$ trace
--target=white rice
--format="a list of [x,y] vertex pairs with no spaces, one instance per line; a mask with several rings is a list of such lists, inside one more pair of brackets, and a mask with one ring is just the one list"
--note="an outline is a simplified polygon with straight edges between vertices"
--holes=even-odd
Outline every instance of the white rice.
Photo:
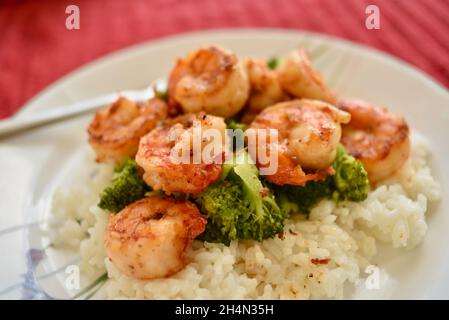
[[[54,212],[61,223],[54,242],[80,248],[82,260],[82,270],[87,277],[94,278],[106,270],[109,277],[98,297],[112,299],[292,299],[348,298],[354,290],[358,297],[374,297],[366,292],[365,273],[377,251],[376,243],[381,242],[396,248],[410,249],[420,244],[426,234],[427,228],[425,217],[428,201],[437,201],[440,196],[440,186],[431,174],[426,162],[430,152],[428,144],[421,135],[412,134],[412,157],[405,166],[391,179],[371,192],[366,200],[360,203],[346,202],[338,205],[328,200],[321,201],[312,211],[308,220],[298,213],[286,222],[283,239],[277,237],[260,243],[251,241],[233,241],[229,247],[219,244],[213,244],[196,241],[189,253],[191,262],[180,272],[170,278],[148,281],[135,280],[124,275],[104,256],[103,240],[108,214],[97,207],[99,192],[111,179],[111,168],[98,165],[99,170],[93,182],[80,188],[56,192],[54,200]],[[385,290],[395,281],[381,269],[381,285]]]

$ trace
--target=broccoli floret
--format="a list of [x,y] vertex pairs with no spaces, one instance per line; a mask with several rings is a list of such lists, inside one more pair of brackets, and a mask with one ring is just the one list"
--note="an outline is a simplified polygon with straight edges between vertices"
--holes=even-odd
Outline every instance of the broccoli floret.
[[202,235],[202,239],[211,242],[219,242],[229,245],[231,240],[240,239],[251,239],[259,241],[272,237],[282,231],[286,214],[278,206],[268,187],[264,186],[258,176],[258,168],[249,161],[249,157],[246,151],[242,151],[238,156],[233,164],[226,167],[220,181],[211,186],[196,196],[195,201],[200,206],[201,210],[208,218],[208,222],[205,233]]
[[367,173],[363,167],[362,163],[347,153],[343,146],[338,145],[336,157],[333,163],[335,174],[320,181],[308,181],[305,186],[280,186],[272,185],[271,187],[274,191],[279,204],[283,211],[292,212],[300,212],[306,214],[321,200],[325,198],[330,198],[337,202],[347,200],[359,202],[365,200],[368,194],[369,183]]
[[151,189],[143,180],[138,171],[138,165],[134,160],[128,159],[114,169],[114,175],[111,184],[103,190],[100,196],[100,201],[98,206],[103,209],[115,213],[117,213],[128,205],[144,197],[146,192],[152,191]]
[[332,183],[332,179],[329,177],[321,181],[308,181],[305,186],[296,186],[290,185],[280,186],[272,185],[271,187],[274,191],[279,204],[282,209],[283,210],[289,213],[294,212],[300,212],[306,214],[308,214],[313,207],[321,200],[324,198],[332,196],[333,192]]
[[245,137],[244,133],[248,127],[246,124],[240,123],[236,121],[237,120],[231,118],[226,120],[227,128],[228,129],[230,129],[234,130],[233,135],[229,137],[233,139],[232,140],[233,151],[237,151],[243,148],[244,146]]
[[220,242],[229,245],[231,240],[237,239],[237,231],[238,221],[242,212],[248,210],[248,204],[244,198],[243,193],[242,183],[235,180],[225,180],[211,186],[206,190],[200,193],[195,199],[200,206],[202,212],[208,217],[208,221],[205,232],[201,236],[202,239],[210,242]]
[[239,129],[243,131],[244,133],[248,127],[246,124],[240,123],[234,119],[232,118],[230,119],[226,119],[225,121],[227,125],[227,128],[230,129],[236,130]]
[[333,164],[335,170],[335,174],[332,178],[333,186],[335,189],[333,196],[334,200],[339,201],[347,200],[359,202],[365,200],[368,194],[369,184],[368,175],[362,163],[346,152],[345,148],[340,144],[337,149],[337,154]]
[[270,58],[267,62],[267,66],[268,68],[273,70],[276,69],[279,64],[279,59],[275,57]]
[[168,93],[167,89],[160,88],[156,87],[153,88],[155,96],[156,97],[165,101],[166,102],[168,102]]
[[244,160],[242,164],[237,164],[234,168],[234,173],[243,181],[243,194],[245,199],[249,204],[251,210],[244,212],[241,221],[244,225],[240,230],[242,239],[254,239],[259,241],[273,236],[283,230],[283,222],[286,217],[280,209],[277,204],[274,197],[266,186],[264,186],[259,178],[259,172],[255,164],[249,163],[249,155],[245,152],[241,153]]

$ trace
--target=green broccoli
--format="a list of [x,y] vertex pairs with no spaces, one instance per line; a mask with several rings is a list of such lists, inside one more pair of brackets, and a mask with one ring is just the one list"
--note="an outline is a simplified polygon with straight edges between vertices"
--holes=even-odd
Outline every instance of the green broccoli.
[[239,129],[243,131],[244,133],[248,127],[246,124],[240,123],[234,119],[232,118],[230,119],[226,119],[225,121],[227,125],[227,128],[230,129],[236,130]]
[[310,181],[304,186],[280,186],[272,185],[271,188],[273,189],[279,204],[283,211],[292,212],[299,212],[308,214],[313,207],[321,200],[325,198],[333,199],[336,202],[347,200],[359,202],[365,200],[368,194],[369,183],[367,173],[363,167],[362,163],[347,153],[343,146],[338,145],[336,157],[333,163],[335,174],[320,181]]
[[230,241],[236,239],[253,239],[259,241],[272,237],[282,231],[286,214],[278,206],[269,189],[264,186],[258,176],[258,170],[256,166],[249,162],[249,157],[246,151],[241,151],[232,165],[225,165],[221,179],[216,183],[197,195],[195,199],[201,210],[208,218],[208,222],[205,233],[201,235],[201,239],[211,242],[219,242],[229,245]]
[[103,190],[100,196],[100,201],[98,206],[103,209],[114,213],[118,212],[128,205],[144,197],[146,192],[152,191],[151,189],[143,180],[138,171],[138,165],[134,160],[128,159],[114,169],[114,175],[111,184]]
[[282,210],[288,212],[300,212],[306,214],[310,213],[310,209],[314,207],[318,202],[324,198],[331,197],[333,193],[332,182],[332,178],[330,176],[324,180],[318,181],[308,181],[305,186],[295,186],[291,185],[279,186],[273,184],[269,186],[273,189],[279,204]]
[[237,120],[231,118],[226,120],[227,128],[227,129],[231,129],[235,131],[229,136],[232,140],[233,151],[241,150],[244,146],[245,141],[245,137],[244,133],[246,130],[248,126],[245,124],[240,123],[236,121]]
[[333,164],[333,166],[336,172],[332,179],[333,186],[335,190],[333,194],[334,200],[339,201],[347,200],[359,202],[365,200],[368,194],[369,184],[368,175],[362,163],[346,152],[345,148],[340,144],[337,148],[337,154]]
[[155,96],[156,97],[165,101],[166,102],[168,102],[168,91],[165,89],[163,89],[155,87],[153,88]]
[[229,245],[231,240],[237,239],[237,231],[238,221],[243,211],[248,210],[246,201],[243,196],[243,190],[241,182],[234,180],[225,180],[215,184],[199,194],[195,199],[196,203],[200,206],[201,212],[208,217],[208,221],[205,232],[200,236],[202,239],[211,242],[220,242]]
[[275,57],[270,58],[267,62],[267,66],[268,68],[273,70],[276,69],[279,64],[279,59]]

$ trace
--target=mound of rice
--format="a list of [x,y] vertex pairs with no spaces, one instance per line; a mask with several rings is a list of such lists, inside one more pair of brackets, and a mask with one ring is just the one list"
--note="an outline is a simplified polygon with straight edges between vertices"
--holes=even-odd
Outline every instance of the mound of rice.
[[[366,271],[377,252],[376,244],[380,242],[399,248],[412,249],[423,241],[427,228],[425,217],[428,201],[436,201],[441,196],[438,182],[433,178],[427,165],[427,158],[430,153],[429,145],[422,136],[414,133],[412,137],[412,156],[396,176],[370,192],[367,199],[360,203],[347,202],[337,205],[330,200],[322,200],[312,211],[308,220],[302,214],[294,215],[286,222],[283,235],[260,243],[251,241],[233,241],[229,247],[219,244],[214,244],[195,241],[189,254],[191,262],[180,272],[170,278],[147,281],[139,281],[123,275],[104,255],[103,240],[108,214],[96,206],[99,193],[110,180],[112,171],[110,167],[98,165],[95,177],[89,184],[89,191],[85,186],[56,192],[54,200],[54,213],[60,222],[54,244],[71,246],[80,249],[82,261],[81,266],[86,278],[93,279],[107,270],[109,278],[96,297],[112,299],[309,299],[348,298],[353,290],[362,286],[367,275]],[[383,275],[383,279],[388,279],[388,275]]]

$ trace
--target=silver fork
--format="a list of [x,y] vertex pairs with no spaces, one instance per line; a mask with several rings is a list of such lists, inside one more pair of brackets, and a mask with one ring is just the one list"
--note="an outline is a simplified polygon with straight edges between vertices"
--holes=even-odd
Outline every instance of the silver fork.
[[339,91],[341,89],[341,85],[345,80],[351,59],[351,53],[346,50],[331,50],[327,49],[325,43],[320,42],[314,45],[310,50],[310,54],[313,65],[323,70],[332,70],[326,73],[330,76],[323,80],[328,85],[335,91]]
[[94,111],[104,106],[112,103],[120,97],[125,97],[134,101],[143,101],[153,97],[155,89],[160,90],[165,90],[166,86],[166,82],[165,79],[158,79],[142,90],[127,90],[104,95],[67,105],[53,108],[54,109],[41,111],[36,113],[20,117],[0,121],[0,139],[26,130],[38,127]]
[[298,42],[298,47],[305,47],[309,54],[313,66],[322,70],[326,70],[331,72],[325,72],[329,75],[323,81],[335,91],[339,91],[342,83],[344,83],[347,73],[350,61],[352,61],[351,57],[351,53],[346,50],[341,49],[337,50],[330,50],[325,40],[305,37]]

